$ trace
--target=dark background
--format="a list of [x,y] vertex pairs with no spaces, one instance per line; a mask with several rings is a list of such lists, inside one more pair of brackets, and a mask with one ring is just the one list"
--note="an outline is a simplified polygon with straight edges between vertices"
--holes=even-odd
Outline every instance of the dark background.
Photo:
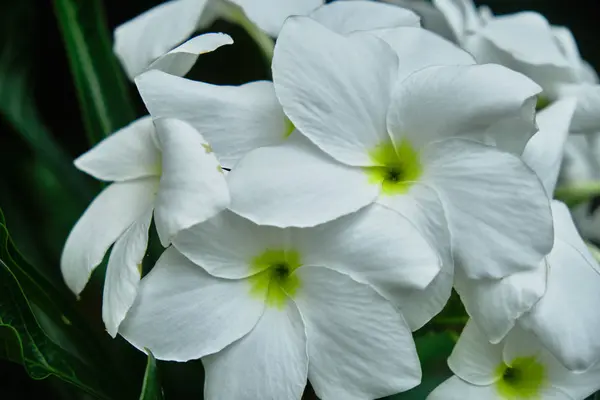
[[[48,0],[34,0],[35,7],[31,10],[35,24],[23,27],[23,34],[35,37],[34,59],[36,67],[31,72],[30,77],[34,90],[34,99],[43,119],[53,134],[73,158],[86,151],[88,147],[75,90],[61,38],[54,16],[52,2]],[[37,217],[42,221],[48,216],[41,214],[38,205],[41,200],[31,191],[29,181],[23,178],[23,160],[31,155],[26,143],[12,129],[8,122],[0,117],[0,191],[0,205],[5,211],[9,228],[16,228],[15,239],[19,245],[19,237],[44,235],[43,225],[20,224],[19,218],[9,212],[9,204],[17,205],[31,213],[40,213]],[[600,16],[596,0],[489,0],[478,4],[488,4],[496,14],[530,10],[539,11],[547,17],[551,23],[569,27],[577,40],[582,54],[597,70],[600,66],[599,26]],[[257,49],[242,29],[230,25],[222,21],[217,21],[211,30],[229,32],[234,38],[236,45],[222,48],[217,54],[203,56],[202,66],[193,71],[194,77],[208,82],[222,84],[237,84],[258,79],[268,79],[265,66]],[[70,398],[69,392],[50,380],[37,382],[30,380],[20,366],[0,361],[0,400],[22,399],[41,394],[47,399]],[[105,0],[105,7],[110,30],[161,1],[155,0]],[[60,248],[32,248],[49,262],[57,265]],[[55,239],[55,243],[61,244],[69,231],[67,226]],[[0,13],[6,7],[19,0],[0,0]],[[135,97],[138,116],[144,113],[143,104]],[[131,92],[136,95],[132,85]]]

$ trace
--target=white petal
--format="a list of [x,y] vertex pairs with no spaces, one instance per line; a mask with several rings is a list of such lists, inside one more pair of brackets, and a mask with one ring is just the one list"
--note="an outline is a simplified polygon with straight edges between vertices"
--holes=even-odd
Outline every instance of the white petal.
[[441,260],[436,250],[406,218],[380,205],[374,204],[356,213],[313,228],[295,230],[292,239],[297,249],[303,256],[303,264],[324,266],[349,275],[362,282],[368,283],[394,303],[393,293],[400,289],[424,289],[437,275],[441,268]]
[[155,133],[152,118],[146,116],[135,121],[106,138],[75,160],[75,167],[98,179],[106,181],[120,181],[150,176],[156,176],[160,174],[161,163],[160,158],[160,152],[155,143]]
[[323,4],[325,0],[230,0],[241,6],[250,19],[255,23],[264,31],[273,37],[277,37],[286,18],[296,15],[307,15],[316,8]]
[[596,84],[600,83],[600,79],[595,69],[591,64],[584,60],[582,60],[582,65],[580,71],[580,80],[585,83]]
[[569,128],[575,109],[576,103],[574,99],[564,99],[554,103],[537,114],[537,123],[539,127],[539,132],[530,139],[525,148],[522,158],[529,167],[534,170],[543,183],[548,195],[551,196],[554,192],[560,169],[564,151],[564,147],[569,133]]
[[202,267],[214,276],[230,279],[236,279],[250,276],[261,271],[253,270],[251,266],[253,259],[263,253],[268,249],[285,249],[287,232],[279,228],[258,225],[227,210],[208,220],[181,232],[174,238],[173,245],[189,259]]
[[545,295],[529,314],[525,315],[521,321],[523,327],[535,334],[548,350],[552,353],[567,367],[572,370],[583,371],[600,361],[600,343],[597,338],[600,327],[600,316],[593,304],[600,304],[600,268],[575,229],[568,208],[555,200],[553,208],[556,236],[554,248],[548,257],[549,266],[548,287]]
[[460,42],[462,41],[467,33],[471,33],[478,30],[482,25],[482,21],[478,15],[474,2],[471,0],[433,0],[433,3],[445,16],[453,30],[455,35]]
[[346,37],[331,31],[309,18],[295,17],[287,21],[276,44],[272,67],[275,89],[286,113],[296,128],[326,152],[340,161],[350,165],[367,166],[372,163],[368,153],[382,142],[389,140],[386,131],[385,118],[398,64],[397,58],[389,47],[379,39],[367,33],[355,33]]
[[61,256],[61,270],[67,286],[76,294],[80,294],[87,282],[91,273],[102,261],[107,250],[133,222],[140,218],[153,203],[158,183],[154,177],[111,184],[102,191],[89,206],[70,232]]
[[296,306],[290,300],[284,309],[267,308],[253,330],[241,339],[218,353],[204,358],[203,362],[205,369],[205,396],[206,400],[228,399],[245,400],[270,399],[300,399],[306,385],[308,370],[307,340],[303,322]]
[[456,38],[449,24],[444,15],[429,2],[424,1],[402,0],[387,0],[388,3],[410,10],[417,14],[421,19],[421,26],[425,29],[453,42],[456,42]]
[[595,133],[600,131],[600,85],[584,84],[577,85],[564,85],[558,88],[558,97],[564,97],[571,96],[577,98],[577,105],[571,126],[571,132],[576,133]]
[[380,186],[369,183],[367,174],[360,168],[343,165],[328,156],[302,136],[294,133],[284,145],[267,147],[251,151],[227,176],[232,197],[231,210],[258,224],[285,227],[291,226],[306,227],[317,225],[356,211],[373,202],[379,193]]
[[122,321],[135,300],[141,275],[141,263],[146,251],[148,240],[148,231],[152,217],[152,209],[149,209],[125,231],[121,237],[115,243],[108,261],[104,287],[102,315],[104,323],[109,334],[114,338]]
[[552,33],[560,49],[572,68],[579,71],[581,74],[583,66],[583,61],[575,39],[572,33],[568,28],[561,26],[551,26]]
[[411,333],[400,313],[371,287],[354,281],[350,277],[326,268],[304,266],[296,270],[302,285],[294,298],[304,319],[308,338],[309,365],[309,379],[317,395],[324,400],[378,398],[410,389],[420,383],[421,373],[419,363]]
[[490,342],[497,343],[501,341],[516,323],[517,319],[530,310],[540,300],[546,290],[547,266],[545,260],[535,270],[514,273],[504,278],[498,279],[468,279],[460,268],[455,271],[455,288],[458,293],[467,312]]
[[155,7],[116,28],[114,34],[114,51],[120,60],[128,75],[132,79],[145,70],[155,60],[188,38],[197,29],[206,9],[208,0],[175,0],[166,2]]
[[[452,43],[433,33],[423,29],[408,27],[391,29],[383,29],[369,33],[376,35],[388,43],[396,53],[400,62],[398,66],[398,80],[401,81],[405,79],[413,73],[424,68],[437,65],[470,65],[475,64],[475,60],[471,55]],[[428,49],[428,51],[422,51],[422,49]]]
[[497,367],[503,363],[503,344],[491,344],[472,320],[469,320],[462,332],[448,360],[448,364],[451,370],[460,378],[472,384],[481,385],[489,385],[497,381]]
[[427,400],[497,400],[501,399],[495,388],[492,386],[478,386],[470,384],[456,376],[453,376],[442,383],[428,395]]
[[356,31],[366,31],[375,29],[399,27],[400,26],[411,26],[420,28],[420,18],[413,12],[403,8],[383,3],[377,3],[369,1],[340,1],[327,4],[317,9],[310,14],[310,17],[337,33],[346,34]]
[[600,179],[600,166],[598,166],[598,160],[595,156],[595,145],[594,140],[591,136],[575,134],[568,136],[564,148],[564,155],[559,177],[559,181],[566,185],[572,185],[583,184]]
[[425,171],[422,181],[435,187],[442,197],[449,222],[455,259],[469,278],[500,278],[519,271],[535,269],[546,254],[550,252],[553,243],[552,222],[549,200],[541,183],[535,174],[517,157],[488,146],[462,139],[450,139],[428,146],[421,155]]
[[219,86],[188,80],[157,71],[151,71],[136,77],[136,84],[149,111],[154,118],[162,117],[179,119],[188,122],[208,140],[214,150],[217,157],[224,167],[231,168],[248,152],[259,147],[283,143],[290,131],[290,126],[277,99],[271,82],[261,81],[253,82],[239,86]]
[[233,44],[233,40],[229,35],[222,33],[207,33],[191,39],[160,57],[147,68],[150,70],[156,69],[175,76],[184,76],[190,71],[198,59],[199,55],[211,52],[225,45]]
[[137,299],[119,328],[119,333],[135,347],[141,350],[147,347],[158,359],[174,361],[186,361],[200,358],[220,351],[252,330],[263,313],[266,291],[260,293],[246,280],[225,280],[213,277],[171,247],[165,251],[152,270],[141,282]]
[[155,121],[158,137],[162,151],[162,162],[163,168],[155,208],[155,220],[158,234],[164,247],[168,246],[174,235],[179,231],[201,222],[215,215],[226,208],[229,204],[230,199],[226,181],[219,164],[211,150],[210,146],[200,134],[188,124],[182,121],[173,119],[160,119]]
[[486,130],[503,120],[518,117],[528,120],[529,126],[527,130],[512,132],[501,132],[502,135],[511,135],[514,141],[522,143],[521,150],[536,130],[534,119],[534,102],[529,100],[541,91],[540,87],[526,77],[501,66],[495,65],[474,65],[472,66],[442,66],[426,68],[411,75],[396,87],[388,116],[388,129],[394,140],[399,141],[404,137],[408,138],[414,146],[420,147],[427,143],[444,138],[466,136],[475,140],[487,141],[484,135]]

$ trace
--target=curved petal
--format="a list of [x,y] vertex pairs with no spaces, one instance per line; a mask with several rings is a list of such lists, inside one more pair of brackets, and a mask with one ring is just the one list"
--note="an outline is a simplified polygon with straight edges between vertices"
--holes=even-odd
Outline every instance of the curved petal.
[[422,153],[424,168],[423,182],[435,187],[442,197],[447,214],[455,259],[468,277],[473,279],[486,278],[498,279],[516,272],[535,269],[552,248],[553,240],[552,220],[549,200],[540,181],[521,159],[508,153],[501,152],[494,148],[464,139],[449,139],[430,145]]
[[434,248],[407,219],[395,212],[375,204],[356,213],[313,228],[296,230],[292,233],[292,240],[297,250],[304,255],[303,262],[308,265],[324,266],[349,275],[358,280],[369,284],[391,301],[397,303],[392,296],[397,289],[423,289],[434,279],[441,269],[441,259]]
[[428,396],[426,400],[478,400],[498,400],[499,396],[496,390],[493,386],[478,386],[470,384],[456,376],[453,376],[445,381],[433,390]]
[[150,176],[160,176],[161,162],[161,156],[155,142],[155,130],[151,116],[146,116],[135,121],[104,139],[91,149],[76,159],[74,163],[76,167],[99,180],[110,181],[121,181]]
[[484,132],[499,121],[520,116],[530,122],[527,130],[514,132],[507,131],[500,134],[514,136],[514,140],[521,142],[523,148],[528,139],[536,132],[534,103],[529,100],[540,92],[542,88],[526,77],[499,65],[473,65],[471,66],[440,66],[426,68],[411,75],[396,87],[388,116],[388,130],[397,144],[406,137],[414,147],[421,147],[433,141],[445,138],[465,136],[475,140],[485,141]]
[[423,28],[455,43],[456,42],[456,38],[452,29],[445,17],[434,5],[429,2],[424,1],[402,0],[384,0],[385,2],[410,10],[418,15],[421,19],[421,24]]
[[346,166],[332,159],[306,139],[295,133],[284,145],[266,147],[250,152],[227,176],[232,198],[230,210],[261,225],[308,227],[317,225],[356,211],[372,203],[379,194],[380,186],[369,183],[367,174],[360,168]]
[[432,0],[435,7],[442,12],[446,18],[459,42],[462,42],[466,34],[476,32],[482,25],[482,20],[478,14],[473,0]]
[[220,351],[227,346],[248,334],[258,322],[265,308],[266,289],[261,293],[246,280],[225,280],[213,277],[198,266],[189,261],[171,246],[165,251],[149,274],[141,281],[137,299],[119,328],[119,333],[135,347],[141,350],[147,347],[158,359],[182,362],[200,358]]
[[276,44],[272,67],[275,89],[286,114],[299,131],[327,153],[343,163],[358,166],[368,166],[373,164],[368,153],[382,142],[389,140],[386,130],[385,118],[398,65],[398,61],[392,50],[381,40],[367,33],[356,33],[344,36],[329,30],[310,18],[294,17],[287,21]]
[[217,157],[224,167],[231,168],[248,152],[260,147],[283,143],[290,132],[290,123],[286,118],[276,96],[272,83],[264,81],[253,82],[239,86],[218,86],[177,77],[158,71],[149,71],[136,78],[136,84],[146,106],[154,118],[162,117],[179,119],[188,122],[208,140],[214,150]]
[[147,69],[150,70],[159,70],[169,74],[181,77],[187,74],[192,68],[196,62],[200,54],[204,54],[214,51],[220,47],[227,45],[233,44],[233,40],[229,35],[222,33],[207,33],[193,38],[189,40],[155,60]]
[[521,326],[535,334],[548,350],[568,368],[577,371],[585,371],[600,361],[600,344],[598,340],[598,332],[600,328],[600,316],[593,304],[600,304],[600,268],[575,229],[568,208],[561,203],[554,201],[553,208],[556,236],[554,247],[548,257],[549,271],[547,292],[532,310],[521,319]]
[[491,343],[499,343],[513,327],[519,317],[531,310],[544,294],[546,290],[547,268],[546,262],[542,262],[535,270],[514,273],[504,278],[498,279],[468,279],[460,268],[455,271],[455,287],[468,314]]
[[114,34],[114,52],[120,60],[129,78],[133,79],[142,72],[156,59],[166,53],[185,40],[196,30],[206,10],[208,0],[172,0],[159,5],[149,10],[116,28]]
[[399,27],[400,26],[410,26],[420,28],[420,18],[415,14],[407,9],[383,3],[379,3],[361,0],[363,1],[342,1],[330,3],[318,8],[310,14],[310,17],[331,30],[341,34],[347,34],[357,31],[367,31],[375,29]]
[[190,260],[201,266],[213,276],[229,279],[236,279],[248,277],[260,271],[251,268],[253,259],[268,249],[285,249],[287,233],[282,229],[266,226],[260,226],[227,210],[206,221],[181,232],[174,238],[173,245]]
[[277,37],[286,19],[291,16],[302,15],[307,15],[316,8],[323,4],[326,0],[230,0],[242,7],[249,19],[253,22],[261,29],[271,36]]
[[132,224],[115,243],[108,261],[104,287],[102,315],[107,332],[114,338],[117,334],[118,328],[135,300],[141,275],[141,264],[146,251],[148,240],[148,232],[152,217],[152,209],[149,209]]
[[[471,55],[454,44],[431,32],[424,29],[408,27],[391,29],[381,29],[370,33],[374,34],[388,43],[396,53],[400,62],[398,66],[398,81],[402,81],[415,72],[430,66],[449,65],[470,65],[475,64],[475,60]],[[428,51],[421,51],[424,49],[428,49]]]
[[448,364],[451,370],[459,377],[470,384],[481,385],[490,385],[497,381],[497,367],[503,364],[503,344],[491,344],[475,324],[473,320],[469,320],[462,332],[448,360]]
[[576,103],[574,99],[564,99],[554,103],[537,114],[537,121],[539,128],[539,132],[532,137],[527,144],[523,153],[522,158],[525,162],[538,176],[541,180],[549,197],[553,195],[560,169],[564,152],[564,148],[569,132],[569,128],[575,109]]
[[153,203],[158,182],[154,177],[111,184],[102,191],[88,207],[72,229],[66,241],[61,257],[61,269],[63,277],[68,287],[77,295],[83,290],[92,272],[102,261],[107,250],[133,222],[139,219]]
[[399,312],[370,286],[356,282],[346,275],[321,267],[304,266],[296,270],[302,286],[294,297],[305,323],[308,340],[309,364],[309,379],[317,395],[324,400],[378,398],[407,390],[419,384],[421,377],[420,365],[410,330]]
[[162,152],[162,173],[155,208],[155,219],[158,235],[164,247],[168,245],[176,233],[198,223],[202,222],[228,207],[230,200],[228,187],[220,166],[209,145],[202,136],[188,124],[182,121],[173,119],[160,119],[155,121],[159,141]]
[[301,315],[293,302],[289,301],[283,310],[276,308],[266,308],[262,316],[252,331],[238,341],[216,354],[205,357],[203,363],[205,370],[205,396],[206,400],[228,399],[245,400],[270,399],[300,399],[306,385],[309,363],[307,349],[307,339]]
[[577,106],[570,129],[572,133],[595,133],[600,131],[600,85],[583,84],[577,85],[562,85],[557,90],[559,97],[575,97],[577,100]]

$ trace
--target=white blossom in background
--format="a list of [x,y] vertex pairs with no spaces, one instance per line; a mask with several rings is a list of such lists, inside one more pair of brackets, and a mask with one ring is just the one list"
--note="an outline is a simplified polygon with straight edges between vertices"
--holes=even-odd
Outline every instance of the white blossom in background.
[[516,327],[502,342],[492,345],[470,320],[464,329],[448,361],[448,365],[455,375],[441,384],[428,396],[426,400],[491,400],[524,399],[581,400],[600,389],[600,364],[583,373],[576,373],[568,370],[545,349],[535,337]]
[[257,225],[228,211],[180,233],[142,282],[138,298],[118,332],[140,350],[147,348],[159,359],[181,361],[202,358],[206,373],[205,396],[206,400],[223,399],[249,400],[262,399],[300,400],[308,377],[319,398],[325,400],[378,398],[407,390],[419,384],[421,372],[410,329],[402,315],[379,291],[391,296],[397,291],[422,289],[439,273],[441,261],[436,251],[405,218],[383,207],[375,205],[360,212],[314,228],[279,228]]
[[146,70],[148,66],[158,58],[186,40],[195,32],[209,27],[216,19],[221,18],[242,25],[254,38],[266,53],[272,51],[273,41],[265,35],[257,34],[259,29],[273,37],[277,35],[285,19],[291,15],[306,15],[319,6],[323,4],[323,0],[173,0],[164,2],[116,28],[114,34],[114,51],[131,80]]
[[199,133],[186,123],[171,119],[161,119],[154,121],[148,116],[134,122],[105,139],[75,161],[76,167],[100,180],[111,182],[93,201],[73,228],[66,242],[61,259],[61,270],[68,287],[76,294],[80,294],[88,281],[92,272],[102,261],[109,247],[114,244],[108,261],[103,298],[103,318],[107,331],[114,337],[119,326],[136,297],[138,284],[141,276],[141,263],[147,247],[148,231],[153,215],[161,243],[166,247],[177,232],[210,218],[228,206],[230,199],[225,178],[209,145]]

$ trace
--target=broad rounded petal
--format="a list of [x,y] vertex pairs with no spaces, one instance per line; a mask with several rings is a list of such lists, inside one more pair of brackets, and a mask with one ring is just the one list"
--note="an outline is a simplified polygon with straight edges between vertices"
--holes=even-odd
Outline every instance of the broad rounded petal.
[[107,332],[114,338],[117,334],[118,328],[135,300],[141,275],[141,263],[146,251],[148,240],[148,232],[152,217],[152,209],[149,209],[125,231],[121,237],[115,243],[108,261],[104,287],[102,315]]
[[[424,29],[408,27],[391,29],[382,29],[375,31],[369,32],[379,37],[388,43],[396,53],[400,62],[398,68],[398,81],[402,81],[417,71],[431,66],[448,65],[470,65],[475,64],[475,60],[471,55],[454,44],[431,32]],[[422,51],[422,49],[428,49],[428,51]]]
[[427,400],[496,400],[500,399],[498,392],[493,386],[479,386],[473,385],[463,380],[456,376],[453,376],[445,381],[437,387],[428,395]]
[[498,279],[468,279],[460,268],[455,271],[455,288],[460,297],[465,308],[473,322],[477,324],[480,330],[491,343],[499,343],[513,327],[519,317],[531,310],[544,294],[546,290],[547,268],[545,260],[535,270],[514,273],[504,278]]
[[549,271],[547,292],[532,310],[521,319],[521,325],[536,335],[546,348],[569,369],[579,371],[587,370],[600,360],[600,343],[597,338],[600,327],[600,316],[593,304],[600,304],[600,268],[575,229],[569,211],[564,204],[554,201],[553,206],[556,235],[554,248],[548,257]]
[[549,200],[541,183],[533,171],[518,157],[472,141],[461,139],[450,139],[428,146],[421,155],[425,171],[422,180],[436,188],[444,202],[450,229],[455,259],[468,277],[473,279],[486,278],[498,279],[517,272],[537,268],[544,256],[550,252],[553,244],[552,219]]
[[363,0],[361,1],[341,1],[327,4],[317,9],[310,14],[310,17],[337,33],[346,34],[356,31],[366,31],[375,29],[399,27],[400,26],[411,26],[420,28],[420,18],[414,13],[404,8],[382,3],[377,3]]
[[188,122],[208,140],[214,150],[217,157],[224,167],[231,168],[248,152],[260,147],[283,143],[290,132],[290,123],[286,118],[276,96],[272,83],[264,81],[253,82],[239,86],[218,86],[177,77],[158,71],[150,71],[139,76],[136,80],[137,87],[151,115],[156,118],[162,117],[179,119]]
[[478,13],[473,0],[432,0],[435,7],[442,12],[446,18],[460,44],[466,34],[477,31],[482,25],[482,20]]
[[157,130],[157,134],[162,152],[162,173],[155,208],[155,220],[158,234],[164,247],[168,246],[174,235],[179,231],[201,222],[215,215],[226,208],[229,204],[230,200],[228,187],[220,166],[209,145],[202,136],[188,124],[182,121],[173,119],[160,119],[155,122]]
[[272,67],[275,89],[286,114],[298,130],[334,158],[349,165],[368,166],[373,164],[369,154],[377,145],[388,140],[385,121],[392,88],[398,66],[398,60],[391,49],[379,39],[367,33],[356,33],[344,36],[329,30],[310,18],[294,17],[287,21],[276,44]]
[[[556,41],[560,49],[572,68],[582,73],[583,63],[577,44],[576,40],[571,31],[567,28],[563,26],[551,26],[551,30]],[[579,77],[583,79],[584,77]]]
[[150,176],[156,176],[160,174],[161,163],[160,152],[155,143],[155,130],[151,116],[147,116],[137,120],[104,139],[91,149],[75,160],[75,164],[77,168],[98,179],[106,181],[121,181]]
[[246,400],[269,399],[301,399],[307,380],[308,366],[307,339],[301,315],[293,302],[289,301],[284,309],[268,307],[252,331],[238,341],[218,353],[204,358],[203,362],[205,369],[205,396],[206,400],[227,399]]
[[456,42],[456,38],[450,25],[443,14],[430,3],[423,1],[403,0],[383,0],[386,2],[412,11],[418,15],[421,19],[421,24],[423,28],[453,42]]
[[556,102],[540,112],[537,116],[537,123],[539,127],[539,131],[528,142],[523,153],[522,158],[527,164],[538,176],[542,182],[549,197],[553,195],[560,170],[564,152],[564,148],[569,132],[569,128],[575,109],[576,103],[574,99],[565,99]]
[[377,204],[374,204],[356,213],[313,228],[295,230],[292,235],[293,241],[305,264],[324,266],[349,275],[358,280],[369,284],[394,303],[399,306],[393,294],[400,289],[423,289],[436,277],[441,268],[441,259],[436,250],[406,218],[395,212]]
[[575,97],[577,100],[577,106],[570,129],[572,133],[595,133],[600,131],[600,85],[584,84],[578,85],[564,85],[558,88],[558,97]]
[[497,381],[497,367],[503,363],[503,344],[491,344],[483,333],[479,329],[473,320],[469,320],[462,332],[448,360],[448,364],[451,370],[460,378],[472,384],[479,385],[489,385]]
[[484,134],[487,129],[500,121],[520,116],[524,119],[529,118],[529,129],[518,132],[501,132],[505,135],[515,135],[515,140],[521,140],[524,144],[536,130],[535,123],[534,103],[529,100],[541,91],[540,87],[525,76],[498,65],[475,65],[471,66],[445,66],[429,67],[411,75],[396,87],[388,116],[388,129],[394,140],[399,142],[406,137],[414,146],[419,147],[436,140],[452,137],[465,136],[475,140],[486,141]]
[[373,202],[380,192],[380,186],[369,183],[367,174],[360,168],[346,166],[332,159],[306,139],[295,133],[284,145],[267,147],[251,151],[227,176],[232,197],[231,210],[260,225],[308,227],[317,225],[354,212]]
[[379,398],[407,390],[419,384],[421,377],[420,365],[410,330],[399,312],[370,286],[356,282],[348,276],[326,268],[305,266],[296,270],[302,285],[300,290],[295,294],[294,299],[304,319],[307,333],[310,364],[309,379],[317,395],[323,400]]
[[207,33],[191,39],[160,57],[149,66],[148,69],[156,69],[175,76],[184,76],[190,71],[196,62],[200,54],[208,53],[214,51],[220,47],[226,45],[233,44],[233,40],[229,35],[222,33]]
[[227,210],[206,221],[181,232],[174,238],[173,245],[190,260],[201,266],[213,276],[229,279],[235,279],[248,277],[261,271],[251,268],[253,260],[269,249],[285,249],[287,232],[279,228],[258,225]]
[[102,261],[107,250],[133,222],[140,218],[153,203],[158,182],[156,178],[146,178],[137,180],[114,183],[105,188],[88,207],[71,231],[66,241],[61,258],[61,269],[63,277],[67,285],[75,294],[79,294],[84,288],[92,272]]
[[265,305],[266,291],[260,292],[246,280],[225,280],[213,277],[197,265],[192,263],[171,246],[162,255],[152,270],[141,282],[136,300],[119,329],[119,333],[135,347],[141,350],[147,347],[158,359],[182,362],[200,358],[220,351],[252,330],[262,315]]
[[261,29],[273,37],[277,37],[286,19],[291,16],[302,15],[307,15],[312,11],[323,4],[325,0],[230,0],[241,6],[249,18]]
[[116,28],[114,34],[114,51],[121,62],[131,80],[145,70],[156,59],[166,53],[185,40],[196,30],[203,15],[206,10],[207,0],[175,0],[166,2],[155,7]]

